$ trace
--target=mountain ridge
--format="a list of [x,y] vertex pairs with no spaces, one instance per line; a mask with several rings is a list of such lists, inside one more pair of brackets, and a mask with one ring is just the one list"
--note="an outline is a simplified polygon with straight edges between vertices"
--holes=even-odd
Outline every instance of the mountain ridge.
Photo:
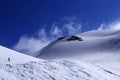
[[[88,54],[89,53],[100,53],[98,52],[105,53],[118,53],[120,50],[120,42],[119,42],[120,40],[118,32],[120,32],[119,30],[116,35],[114,34],[115,35],[106,36],[102,35],[104,36],[102,37],[98,35],[98,37],[95,36],[91,37],[91,36],[86,39],[86,36],[89,36],[85,34],[87,34],[91,35],[97,31],[92,31],[90,32],[86,33],[88,32],[78,35],[77,36],[83,39],[81,40],[83,41],[79,41],[81,42],[74,40],[76,41],[72,40],[74,41],[67,41],[63,39],[61,40],[56,40],[52,42],[47,46],[35,54],[37,54],[37,57],[40,57],[44,59],[44,57],[46,57],[45,59],[49,58],[48,59],[50,58],[48,57],[52,57],[49,59],[59,58],[60,56],[64,55],[66,57],[70,56],[73,54],[75,54],[72,57],[74,57],[74,56],[75,55],[76,55],[75,57],[77,56],[82,55],[82,53]],[[107,35],[112,34],[117,32],[113,31],[113,33],[111,33],[107,31],[107,33],[110,33]],[[66,56],[65,55],[65,54],[69,54]],[[98,33],[100,34],[99,31]],[[104,34],[106,33],[101,33]],[[67,38],[69,38],[68,36]],[[53,54],[53,58],[52,56]],[[54,56],[55,55],[57,56]]]

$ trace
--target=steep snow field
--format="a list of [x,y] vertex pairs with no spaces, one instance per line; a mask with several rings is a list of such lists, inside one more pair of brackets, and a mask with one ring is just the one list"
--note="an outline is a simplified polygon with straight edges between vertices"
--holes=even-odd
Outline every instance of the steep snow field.
[[16,64],[28,62],[33,61],[38,61],[41,59],[34,58],[30,56],[20,53],[10,49],[6,48],[2,46],[0,46],[0,62],[3,63],[9,63],[9,59],[10,61],[10,63],[16,63]]
[[102,31],[92,31],[80,34],[79,36],[83,39],[80,40],[68,41],[69,37],[62,39],[54,41],[47,46],[41,50],[34,54],[34,56],[36,56],[39,58],[36,58],[23,54],[7,48],[0,46],[0,80],[120,80],[120,39],[119,37],[120,31],[109,31],[106,30]]

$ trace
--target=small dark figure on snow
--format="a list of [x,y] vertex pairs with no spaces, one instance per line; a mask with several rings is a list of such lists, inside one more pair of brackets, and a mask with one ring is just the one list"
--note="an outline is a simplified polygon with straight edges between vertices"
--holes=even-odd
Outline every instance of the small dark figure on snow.
[[8,58],[8,62],[10,62],[10,58]]

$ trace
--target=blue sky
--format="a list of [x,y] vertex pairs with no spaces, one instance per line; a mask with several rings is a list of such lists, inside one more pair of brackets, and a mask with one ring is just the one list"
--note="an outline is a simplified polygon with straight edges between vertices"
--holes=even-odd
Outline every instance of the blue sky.
[[[21,50],[27,52],[31,52],[33,51],[29,51],[29,46],[34,45],[37,45],[38,49],[39,47],[41,48],[45,44],[47,45],[50,41],[54,40],[56,37],[69,35],[73,35],[86,31],[97,29],[102,25],[110,24],[111,23],[117,20],[119,20],[120,16],[120,0],[1,0],[0,3],[0,44],[7,47],[16,49],[17,50]],[[22,45],[26,42],[26,46]],[[35,46],[31,47],[33,48]],[[34,51],[37,49],[33,50]]]

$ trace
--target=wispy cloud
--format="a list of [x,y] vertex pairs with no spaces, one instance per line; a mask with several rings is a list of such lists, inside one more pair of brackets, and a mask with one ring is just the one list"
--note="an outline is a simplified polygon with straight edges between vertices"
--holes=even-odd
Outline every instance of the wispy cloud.
[[[15,50],[30,54],[35,52],[39,50],[47,45],[52,41],[61,36],[65,36],[72,35],[80,34],[82,26],[80,22],[76,22],[76,18],[69,18],[67,17],[63,19],[59,22],[56,22],[50,27],[49,32],[46,28],[41,28],[38,30],[36,36],[38,37],[33,36],[29,37],[25,35],[21,36],[17,44],[13,47]],[[47,30],[47,32],[45,31]],[[29,35],[28,33],[27,35]]]
[[105,23],[101,24],[99,28],[97,29],[100,30],[107,30],[105,29],[114,30],[119,30],[120,28],[120,20],[116,19],[118,20],[116,20],[111,23],[107,24]]
[[33,53],[39,50],[44,47],[48,44],[49,44],[51,40],[47,37],[47,32],[46,34],[45,28],[40,28],[37,32],[35,36],[33,36],[29,37],[25,35],[21,36],[17,44],[16,45],[15,44],[13,48],[18,51],[23,52],[29,54]]
[[[59,37],[63,36],[76,35],[81,33],[82,26],[80,22],[78,21],[77,20],[77,19],[73,17],[74,18],[70,18],[66,17],[67,18],[64,18],[60,21],[59,22],[55,22],[51,25],[49,30],[44,27],[45,28],[41,28],[35,32],[37,32],[38,33],[33,33],[33,36],[28,37],[29,35],[29,34],[21,36],[17,44],[13,47],[15,50],[30,54],[35,52],[39,50],[47,45],[52,41]],[[106,23],[101,24],[99,28],[97,29],[100,30],[116,30],[120,29],[120,20],[117,20],[113,21],[114,22],[108,24]]]

